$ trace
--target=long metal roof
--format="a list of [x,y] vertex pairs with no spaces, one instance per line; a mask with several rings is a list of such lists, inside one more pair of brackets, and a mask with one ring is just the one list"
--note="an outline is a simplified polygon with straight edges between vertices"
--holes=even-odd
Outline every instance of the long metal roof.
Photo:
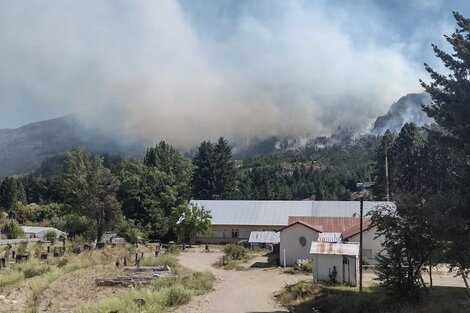
[[35,233],[35,234],[43,232],[51,231],[58,232],[63,234],[67,234],[66,233],[57,229],[53,227],[32,226],[21,226],[22,229],[24,233]]
[[280,233],[275,231],[251,231],[250,236],[248,242],[251,243],[270,243],[275,244],[280,242]]
[[287,225],[289,215],[299,215],[303,216],[312,214],[313,210],[312,205],[312,201],[262,201],[240,200],[192,200],[191,203],[210,211],[212,216],[212,225],[246,225],[283,226]]
[[[359,214],[359,201],[278,201],[256,200],[192,200],[191,203],[210,211],[212,216],[212,225],[251,225],[274,226],[284,226],[288,225],[289,216],[305,216],[328,217],[352,217]],[[364,201],[364,214],[366,214],[376,207],[387,204],[394,207],[394,203],[368,201]]]

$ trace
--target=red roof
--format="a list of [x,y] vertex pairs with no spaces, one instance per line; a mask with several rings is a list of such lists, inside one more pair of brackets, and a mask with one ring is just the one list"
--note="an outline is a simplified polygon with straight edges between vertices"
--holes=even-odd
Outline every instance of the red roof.
[[[303,224],[304,226],[308,225],[312,228],[320,232],[331,232],[342,233],[343,240],[344,239],[348,238],[358,233],[359,233],[360,222],[358,217],[323,217],[301,216],[290,216],[288,220],[288,224],[291,225],[298,222]],[[364,218],[363,228],[366,229],[370,227],[371,222],[369,218]]]
[[295,225],[298,224],[302,225],[317,232],[321,233],[321,230],[317,229],[311,225],[302,221],[296,221],[292,223],[289,223],[289,225],[282,228],[277,231],[281,231],[285,229]]
[[[355,235],[360,233],[360,225],[358,220],[358,224],[346,230],[342,233],[342,238],[345,239],[349,238]],[[370,219],[366,218],[365,218],[363,222],[363,231],[368,230],[370,227],[371,229],[372,222]]]

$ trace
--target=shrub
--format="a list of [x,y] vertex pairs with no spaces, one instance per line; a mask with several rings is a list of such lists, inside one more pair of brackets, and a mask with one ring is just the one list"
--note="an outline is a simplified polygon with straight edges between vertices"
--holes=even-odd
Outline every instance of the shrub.
[[239,246],[235,244],[229,244],[224,247],[224,252],[226,256],[233,260],[243,260],[247,258],[249,250],[241,246]]
[[56,232],[52,230],[50,230],[46,232],[45,237],[46,240],[51,242],[55,242],[56,236]]
[[28,242],[24,241],[20,242],[20,243],[18,247],[17,252],[19,255],[23,255],[27,254]]
[[122,220],[117,227],[117,233],[120,237],[124,238],[127,242],[132,243],[138,243],[146,240],[147,239],[144,233],[140,227],[132,220]]
[[17,222],[13,220],[9,220],[4,223],[1,228],[1,232],[6,235],[8,239],[16,239],[23,236],[23,232],[20,226]]
[[180,305],[188,303],[191,299],[191,291],[181,286],[173,286],[164,291],[164,292],[166,296],[166,304],[167,306],[171,306]]

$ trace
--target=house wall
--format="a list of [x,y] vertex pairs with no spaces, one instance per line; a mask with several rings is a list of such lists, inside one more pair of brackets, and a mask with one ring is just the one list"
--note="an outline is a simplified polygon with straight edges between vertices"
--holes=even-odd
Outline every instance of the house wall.
[[[330,282],[331,280],[329,276],[330,272],[332,272],[334,267],[336,267],[337,274],[336,279],[338,283],[344,283],[349,285],[356,286],[357,284],[357,269],[356,258],[351,256],[335,255],[325,255],[313,254],[313,278],[314,282]],[[342,262],[346,259],[346,263]]]
[[[364,232],[363,233],[363,254],[364,258],[367,258],[370,263],[374,264],[378,253],[382,250],[383,237],[375,238],[377,229],[378,228],[374,227]],[[348,239],[349,242],[360,242],[360,235],[356,234]],[[370,259],[368,255],[372,257]]]
[[[285,250],[286,264],[288,266],[293,266],[298,259],[311,259],[311,254],[309,253],[312,240],[313,242],[318,240],[319,233],[301,224],[297,224],[284,229],[280,232],[280,264],[284,266],[284,252]],[[302,246],[299,239],[303,236],[306,240],[306,244]]]
[[[279,226],[268,225],[264,226],[260,225],[212,225],[212,231],[208,234],[198,234],[195,239],[196,242],[201,243],[215,243],[234,243],[238,242],[242,240],[248,240],[250,235],[251,231],[276,231],[283,227]],[[238,237],[232,237],[232,231],[235,231],[238,230]]]

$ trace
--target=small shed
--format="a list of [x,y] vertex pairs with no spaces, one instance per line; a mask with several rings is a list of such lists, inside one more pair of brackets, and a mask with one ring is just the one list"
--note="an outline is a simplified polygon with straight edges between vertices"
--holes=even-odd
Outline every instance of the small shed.
[[248,242],[251,244],[279,244],[280,240],[280,233],[275,231],[251,231],[250,236]]
[[22,229],[24,233],[24,237],[28,239],[31,238],[37,238],[41,240],[45,240],[46,234],[50,232],[54,232],[56,235],[56,239],[60,238],[61,237],[67,237],[67,233],[64,232],[52,227],[29,226],[21,226],[21,230]]
[[313,241],[311,244],[310,252],[313,256],[313,279],[314,283],[321,281],[331,281],[333,276],[337,283],[342,283],[357,287],[357,282],[359,275],[359,243],[340,243]]

